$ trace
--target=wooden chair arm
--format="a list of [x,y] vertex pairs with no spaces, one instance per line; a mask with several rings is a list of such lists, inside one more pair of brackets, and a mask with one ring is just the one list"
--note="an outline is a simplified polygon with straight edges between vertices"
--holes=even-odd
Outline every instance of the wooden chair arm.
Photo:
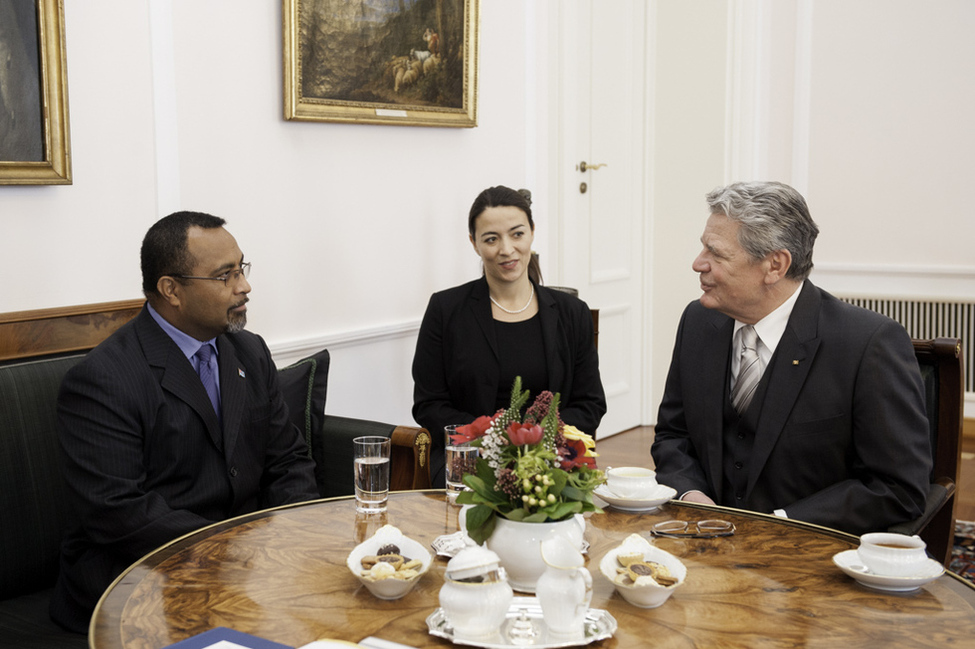
[[[392,472],[390,480],[390,490],[426,489],[431,487],[430,465],[429,467],[431,439],[427,430],[423,428],[403,426],[397,426],[391,433],[391,456],[396,455],[400,458],[392,458]],[[412,466],[412,472],[407,468]]]
[[313,438],[312,446],[313,458],[323,468],[320,487],[323,497],[354,494],[352,440],[358,436],[377,435],[391,438],[391,465],[390,488],[395,491],[430,488],[431,483],[429,462],[430,456],[431,439],[426,429],[333,415],[324,415],[321,434]]
[[942,476],[938,478],[933,481],[934,483],[942,486],[946,490],[948,498],[954,495],[956,491],[956,483],[951,478]]

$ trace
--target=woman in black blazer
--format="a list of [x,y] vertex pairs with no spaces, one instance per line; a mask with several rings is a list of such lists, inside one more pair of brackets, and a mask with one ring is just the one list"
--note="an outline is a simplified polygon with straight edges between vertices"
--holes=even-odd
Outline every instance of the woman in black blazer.
[[484,275],[476,280],[432,295],[421,325],[412,370],[415,383],[413,417],[432,434],[431,473],[435,486],[444,486],[444,426],[467,423],[482,415],[491,415],[509,405],[513,377],[521,375],[524,389],[530,390],[532,398],[544,390],[560,393],[561,420],[593,436],[607,407],[600,378],[591,312],[585,303],[570,294],[542,287],[539,269],[531,253],[534,229],[529,197],[517,191],[500,186],[484,190],[476,199],[469,213],[470,241],[483,263]]

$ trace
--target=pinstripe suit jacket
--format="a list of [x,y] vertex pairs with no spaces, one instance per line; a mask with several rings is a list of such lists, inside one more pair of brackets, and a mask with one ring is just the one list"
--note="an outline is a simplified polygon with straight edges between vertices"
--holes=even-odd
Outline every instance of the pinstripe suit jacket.
[[652,452],[659,481],[683,492],[699,489],[720,504],[769,513],[784,508],[787,516],[858,534],[878,530],[918,517],[923,510],[932,461],[922,381],[909,336],[899,324],[882,315],[844,303],[806,280],[784,332],[762,380],[765,392],[748,461],[746,486],[741,494],[728,493],[725,474],[724,416],[734,320],[697,302],[689,304],[682,317],[655,430]]
[[51,602],[52,618],[67,629],[85,631],[96,601],[112,580],[134,561],[168,541],[216,521],[268,507],[317,498],[312,462],[307,456],[304,440],[290,423],[270,353],[260,336],[247,332],[221,335],[217,338],[223,419],[222,429],[199,378],[188,359],[145,310],[90,353],[64,378],[58,400],[58,430],[65,462],[65,477],[81,523],[67,534],[62,544],[61,571]]

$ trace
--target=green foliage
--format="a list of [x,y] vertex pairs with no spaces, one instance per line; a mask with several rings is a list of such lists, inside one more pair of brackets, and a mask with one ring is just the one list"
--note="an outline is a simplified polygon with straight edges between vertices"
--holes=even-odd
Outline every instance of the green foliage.
[[472,443],[482,449],[475,472],[464,477],[464,483],[470,490],[459,493],[456,503],[474,506],[466,511],[466,526],[470,537],[480,545],[493,533],[498,515],[513,521],[530,522],[561,521],[581,512],[602,512],[592,501],[592,491],[605,480],[602,472],[574,462],[564,462],[555,444],[559,436],[558,394],[543,393],[532,407],[542,419],[538,424],[544,433],[536,444],[514,445],[506,431],[510,424],[522,424],[521,411],[529,401],[529,391],[523,390],[520,377],[515,377],[509,408],[496,416],[486,434]]

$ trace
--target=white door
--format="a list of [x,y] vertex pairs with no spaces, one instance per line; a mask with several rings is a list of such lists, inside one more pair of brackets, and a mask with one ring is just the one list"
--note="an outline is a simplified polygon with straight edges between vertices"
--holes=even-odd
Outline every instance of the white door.
[[644,362],[650,339],[645,330],[646,268],[650,261],[644,256],[647,211],[646,112],[646,0],[589,0],[557,3],[559,45],[557,91],[559,113],[557,165],[560,228],[558,251],[560,275],[593,308],[599,308],[599,351],[601,375],[609,407],[597,433],[600,439],[641,424],[642,400],[651,398],[644,384]]

